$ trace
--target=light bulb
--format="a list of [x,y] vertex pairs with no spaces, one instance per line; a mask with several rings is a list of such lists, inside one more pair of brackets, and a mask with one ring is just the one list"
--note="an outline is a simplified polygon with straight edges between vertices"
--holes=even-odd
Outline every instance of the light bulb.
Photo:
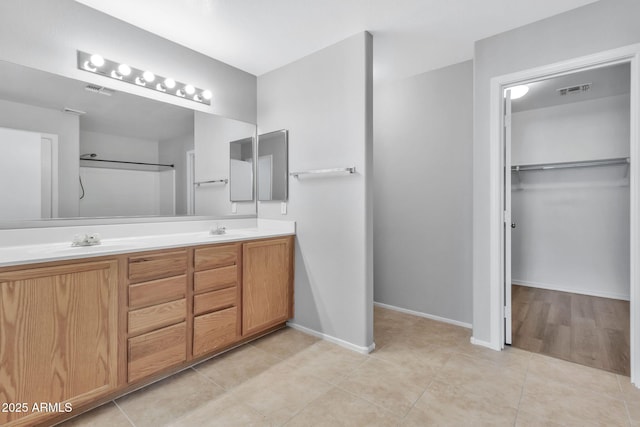
[[104,58],[100,55],[96,54],[92,54],[94,55],[91,55],[90,60],[91,65],[95,66],[96,67],[101,67],[103,66],[105,62]]
[[126,64],[120,64],[117,69],[119,74],[123,76],[127,76],[130,75],[131,71],[132,71],[130,67]]
[[162,83],[158,83],[156,86],[156,90],[163,92],[166,92],[166,88]]
[[110,74],[110,75],[112,78],[122,80],[123,76],[117,71],[116,70],[112,70]]
[[179,89],[176,91],[176,95],[180,97],[185,97],[185,93],[183,89]]
[[83,65],[83,68],[88,71],[95,72],[97,71],[97,68],[91,65],[90,61],[85,61]]
[[152,72],[148,71],[144,71],[143,75],[142,76],[145,81],[150,83],[154,81],[155,80],[155,76]]
[[184,91],[189,95],[193,95],[195,92],[195,88],[191,85],[187,85],[184,87]]
[[521,98],[522,97],[528,93],[529,89],[529,87],[525,85],[520,85],[505,89],[505,97],[507,91],[510,91],[512,100]]
[[197,102],[201,102],[203,101],[202,97],[198,94],[196,94],[193,96],[193,100]]
[[173,89],[176,85],[176,83],[174,79],[170,78],[166,78],[164,81],[164,86],[168,89]]
[[212,92],[208,90],[204,90],[202,93],[202,97],[207,100],[211,100],[212,96]]
[[136,84],[142,86],[146,86],[146,83],[144,79],[139,76],[136,76],[135,81]]

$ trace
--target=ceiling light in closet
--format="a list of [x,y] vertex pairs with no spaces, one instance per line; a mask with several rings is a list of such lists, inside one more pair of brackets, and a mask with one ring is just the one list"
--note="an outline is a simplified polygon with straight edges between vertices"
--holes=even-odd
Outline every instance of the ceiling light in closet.
[[508,90],[511,94],[510,98],[511,100],[518,99],[524,96],[528,93],[529,89],[529,87],[525,85],[520,85],[516,86],[505,89],[504,93],[505,97]]
[[[79,69],[143,87],[160,92],[192,100],[199,103],[207,105],[211,105],[212,93],[208,90],[197,88],[190,84],[183,83],[170,78],[166,78],[155,74],[147,70],[138,69],[130,66],[124,63],[119,63],[105,58],[100,55],[77,51],[77,67]],[[155,81],[159,81],[156,85],[148,84]]]

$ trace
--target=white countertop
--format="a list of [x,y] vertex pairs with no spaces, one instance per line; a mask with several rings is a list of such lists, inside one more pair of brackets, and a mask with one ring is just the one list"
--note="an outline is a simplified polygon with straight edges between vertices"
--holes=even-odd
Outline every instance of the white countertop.
[[0,267],[62,260],[86,258],[134,252],[138,252],[187,246],[231,242],[258,239],[281,236],[295,235],[295,223],[281,225],[263,224],[259,227],[253,228],[228,229],[224,235],[212,235],[207,231],[151,235],[108,239],[103,238],[101,244],[93,246],[73,247],[70,242],[61,242],[10,246],[0,247]]

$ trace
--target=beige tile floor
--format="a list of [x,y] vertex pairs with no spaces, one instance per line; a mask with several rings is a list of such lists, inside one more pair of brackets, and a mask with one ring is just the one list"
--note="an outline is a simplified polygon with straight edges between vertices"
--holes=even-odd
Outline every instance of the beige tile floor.
[[375,338],[377,349],[366,357],[291,329],[285,329],[189,369],[67,422],[66,426],[308,426],[427,426],[431,425],[550,426],[640,425],[640,391],[631,386],[627,377],[516,349],[497,352],[470,345],[470,330],[375,307]]

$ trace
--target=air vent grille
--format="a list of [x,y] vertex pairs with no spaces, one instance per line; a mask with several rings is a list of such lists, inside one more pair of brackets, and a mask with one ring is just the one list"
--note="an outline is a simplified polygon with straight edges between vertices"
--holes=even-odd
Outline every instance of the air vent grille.
[[560,96],[564,96],[569,95],[582,93],[586,92],[590,90],[592,86],[592,83],[586,83],[584,84],[583,84],[567,87],[556,89],[556,90]]
[[101,86],[92,84],[88,84],[85,88],[87,91],[107,96],[111,96],[115,91]]

